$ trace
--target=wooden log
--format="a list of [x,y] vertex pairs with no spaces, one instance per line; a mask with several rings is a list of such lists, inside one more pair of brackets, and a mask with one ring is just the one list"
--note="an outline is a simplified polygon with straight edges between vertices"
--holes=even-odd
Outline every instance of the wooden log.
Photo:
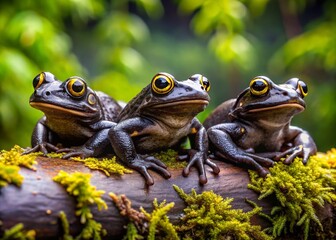
[[[128,221],[120,215],[114,204],[108,195],[109,191],[118,194],[124,194],[131,200],[133,209],[137,209],[141,206],[151,212],[154,197],[160,201],[175,202],[175,206],[168,214],[172,222],[177,222],[183,211],[185,204],[173,188],[174,184],[182,188],[186,193],[190,193],[191,189],[195,189],[198,194],[204,191],[211,190],[225,198],[229,197],[234,199],[232,203],[233,208],[251,211],[251,207],[245,200],[246,198],[255,202],[262,207],[265,212],[269,212],[272,207],[272,199],[258,200],[258,194],[247,188],[249,177],[247,171],[224,162],[216,162],[221,170],[220,175],[214,175],[207,170],[208,183],[202,186],[198,184],[198,174],[195,167],[187,178],[182,176],[182,169],[170,169],[172,176],[168,181],[152,171],[151,173],[156,183],[152,186],[147,187],[142,176],[136,172],[119,176],[112,176],[108,177],[99,171],[89,169],[80,162],[67,160],[38,157],[36,171],[22,168],[20,173],[24,176],[24,181],[21,187],[10,185],[0,190],[0,219],[3,223],[0,230],[7,229],[18,223],[23,223],[26,229],[36,229],[37,238],[44,238],[57,239],[61,233],[58,221],[59,212],[64,211],[69,219],[72,234],[78,234],[81,226],[74,212],[75,204],[73,197],[69,196],[61,185],[51,180],[61,170],[71,173],[76,172],[92,173],[91,184],[106,192],[103,197],[108,206],[107,210],[98,211],[94,206],[92,210],[95,220],[101,223],[108,233],[108,237],[115,239],[125,234],[124,224]],[[252,220],[252,224],[258,224],[265,227],[267,223],[261,217],[255,216]],[[323,210],[322,219],[332,219],[332,209]]]

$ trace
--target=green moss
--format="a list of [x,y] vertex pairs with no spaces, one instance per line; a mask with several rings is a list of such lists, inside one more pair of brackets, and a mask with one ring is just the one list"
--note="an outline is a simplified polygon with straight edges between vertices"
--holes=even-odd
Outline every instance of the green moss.
[[63,233],[62,240],[72,240],[73,238],[70,234],[70,229],[68,220],[66,215],[62,210],[59,214],[59,216],[61,223],[63,231]]
[[8,166],[1,163],[0,164],[0,188],[3,187],[7,186],[9,184],[13,184],[17,186],[21,186],[23,179],[23,178],[19,173],[20,168],[17,166]]
[[[84,226],[81,233],[77,238],[82,239],[101,239],[101,236],[105,235],[106,231],[102,227],[102,225],[94,220],[90,208],[91,205],[95,204],[98,208],[98,210],[107,209],[107,206],[105,202],[101,197],[104,191],[100,190],[96,190],[96,188],[90,184],[91,175],[83,173],[78,172],[71,174],[67,173],[61,170],[58,175],[53,178],[53,180],[59,183],[66,188],[69,195],[75,197],[76,203],[76,209],[75,214],[80,217],[80,221]],[[63,220],[66,220],[63,215]]]
[[251,225],[250,220],[251,217],[261,211],[261,208],[256,208],[251,211],[246,213],[239,209],[232,209],[230,204],[233,199],[229,198],[224,199],[219,195],[216,194],[212,191],[205,191],[198,195],[194,189],[190,194],[186,194],[181,188],[174,186],[174,188],[179,195],[185,202],[187,206],[184,210],[184,214],[181,218],[181,222],[176,228],[181,238],[186,239],[272,239],[262,231],[260,226]]
[[281,162],[276,163],[274,167],[270,168],[270,174],[265,178],[260,178],[254,171],[250,171],[251,183],[247,186],[260,194],[259,199],[262,199],[271,196],[276,198],[278,202],[273,208],[269,217],[272,221],[272,227],[267,230],[275,237],[284,235],[287,233],[292,232],[304,234],[304,238],[307,239],[310,233],[316,232],[317,229],[322,232],[323,228],[321,223],[316,214],[315,206],[319,206],[323,207],[326,203],[332,203],[336,201],[335,187],[336,179],[332,177],[333,173],[331,169],[326,166],[326,160],[321,161],[321,156],[310,157],[307,166],[303,165],[302,160],[297,158],[291,165],[286,165]]
[[[61,151],[61,153],[51,152],[47,154],[47,157],[52,158],[61,158],[67,153],[62,153]],[[42,152],[40,152],[41,154],[42,156]]]
[[105,158],[101,159],[93,158],[87,158],[83,159],[79,158],[72,158],[72,160],[82,162],[89,168],[94,170],[98,170],[103,171],[105,175],[110,176],[111,174],[115,174],[120,175],[127,173],[132,173],[133,171],[116,162],[116,156],[111,159]]
[[155,198],[153,205],[153,210],[150,214],[141,207],[139,211],[132,208],[130,200],[124,195],[117,196],[113,193],[109,193],[109,194],[116,206],[120,211],[120,215],[127,217],[130,221],[127,226],[127,233],[124,238],[128,240],[135,239],[142,239],[144,238],[149,240],[160,239],[165,239],[170,240],[179,239],[174,227],[170,222],[167,214],[170,209],[175,205],[173,203],[166,204],[165,200],[159,204]]
[[170,221],[167,215],[170,209],[174,207],[174,203],[172,202],[168,204],[164,201],[163,202],[159,204],[156,199],[154,199],[153,204],[153,209],[152,213],[150,213],[146,212],[143,208],[141,210],[149,220],[148,236],[147,238],[148,240],[161,239],[168,239],[170,240],[179,239],[174,227]]
[[36,170],[34,166],[36,163],[35,159],[40,154],[36,153],[24,155],[22,155],[23,151],[23,150],[20,146],[16,145],[9,151],[3,150],[1,150],[0,157],[0,163],[4,164],[5,165],[18,166],[28,168],[34,170]]
[[160,153],[154,153],[153,156],[158,159],[165,163],[167,167],[175,169],[182,168],[186,166],[188,162],[184,161],[179,161],[178,158],[178,154],[175,150],[169,149],[168,150],[159,152]]
[[5,231],[3,236],[0,239],[1,240],[34,240],[36,235],[36,234],[35,230],[24,230],[24,225],[21,223],[20,223]]
[[35,161],[37,154],[22,155],[23,149],[16,145],[12,149],[8,151],[4,150],[1,150],[0,155],[0,188],[8,185],[9,184],[13,184],[17,186],[21,186],[23,178],[19,173],[20,167],[25,167],[30,169],[35,170],[34,164],[37,162]]

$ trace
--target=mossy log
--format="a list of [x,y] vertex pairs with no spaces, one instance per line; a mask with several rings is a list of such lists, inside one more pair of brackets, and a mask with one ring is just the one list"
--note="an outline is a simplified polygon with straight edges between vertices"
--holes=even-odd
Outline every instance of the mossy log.
[[[247,188],[250,179],[247,170],[222,162],[216,162],[221,170],[219,175],[214,175],[207,170],[208,183],[202,186],[198,184],[198,172],[193,168],[188,178],[181,175],[182,169],[170,169],[172,176],[168,181],[152,171],[155,182],[154,186],[146,187],[143,177],[136,172],[119,176],[112,176],[108,177],[101,172],[87,168],[80,162],[51,158],[37,157],[36,172],[22,167],[20,173],[25,177],[21,187],[10,185],[0,189],[0,219],[3,223],[0,227],[0,232],[13,226],[18,223],[23,223],[26,229],[35,229],[38,238],[44,238],[56,239],[62,234],[59,216],[60,211],[64,211],[68,218],[72,234],[78,234],[81,226],[78,219],[75,215],[75,202],[73,197],[69,196],[63,187],[51,179],[62,170],[69,172],[83,172],[92,174],[91,183],[99,189],[107,192],[102,196],[108,206],[107,210],[100,211],[96,208],[92,208],[92,212],[95,219],[102,224],[107,231],[109,237],[115,239],[124,235],[125,231],[124,225],[128,222],[121,215],[108,195],[109,191],[118,194],[124,194],[131,200],[133,209],[138,209],[142,207],[151,212],[154,197],[160,201],[175,202],[175,206],[169,211],[169,217],[172,222],[177,222],[186,205],[173,188],[174,184],[180,187],[188,194],[193,188],[198,193],[208,190],[212,190],[223,197],[235,198],[232,203],[233,208],[249,211],[253,208],[245,201],[248,199],[255,202],[262,207],[264,212],[269,213],[272,207],[272,199],[258,200],[258,194]],[[319,211],[320,222],[327,222],[334,225],[333,210],[329,205]],[[267,222],[262,217],[254,216],[252,220],[252,224],[267,226]]]

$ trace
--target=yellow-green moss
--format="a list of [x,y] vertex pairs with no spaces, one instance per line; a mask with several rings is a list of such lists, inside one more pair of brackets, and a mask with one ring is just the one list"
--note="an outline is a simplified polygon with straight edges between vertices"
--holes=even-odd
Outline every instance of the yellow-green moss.
[[184,161],[179,161],[178,158],[178,154],[175,150],[169,149],[168,150],[159,152],[160,153],[154,153],[153,156],[158,159],[165,163],[167,167],[175,169],[182,168],[186,166],[188,162]]
[[112,159],[105,158],[101,159],[93,158],[87,158],[83,159],[79,158],[75,157],[77,158],[72,158],[72,160],[82,162],[89,168],[94,170],[98,170],[102,171],[105,175],[109,176],[112,174],[122,175],[126,173],[132,173],[133,171],[116,162],[116,157],[110,158]]
[[230,203],[234,200],[230,198],[223,199],[221,196],[216,194],[212,191],[205,191],[198,195],[194,189],[190,194],[186,194],[181,188],[174,186],[174,188],[179,195],[185,202],[187,206],[184,210],[184,215],[181,217],[181,221],[176,228],[181,238],[186,239],[268,239],[272,238],[262,231],[260,226],[251,225],[250,220],[251,217],[261,211],[261,208],[255,208],[251,211],[246,213],[239,209],[232,209]]
[[178,225],[173,225],[169,220],[167,213],[174,207],[174,203],[166,204],[165,200],[159,204],[156,199],[153,202],[153,210],[150,214],[140,207],[139,211],[132,208],[130,200],[124,195],[117,196],[111,192],[110,195],[115,204],[120,211],[120,214],[127,217],[130,221],[127,226],[127,233],[124,238],[128,240],[139,239],[159,240],[164,239],[186,239],[255,239],[268,240],[272,238],[263,232],[260,226],[254,226],[250,224],[250,218],[262,210],[258,206],[249,212],[245,213],[241,210],[232,209],[230,203],[233,199],[224,199],[211,191],[206,191],[198,195],[193,189],[190,195],[184,193],[184,191],[176,186],[174,188],[187,205]]
[[34,170],[36,170],[34,166],[37,162],[35,160],[39,153],[35,153],[24,155],[22,155],[23,151],[23,150],[20,146],[16,145],[9,151],[3,150],[1,150],[0,157],[0,163],[4,164],[5,165],[18,166],[28,168]]
[[0,239],[1,240],[34,240],[36,235],[36,234],[35,230],[24,230],[24,226],[22,223],[18,223],[20,224],[17,224],[11,228],[7,230],[5,230],[4,234]]
[[325,160],[321,161],[321,156],[310,157],[308,164],[305,166],[299,158],[295,159],[291,165],[286,165],[281,162],[276,163],[274,167],[270,168],[270,174],[265,178],[259,177],[254,171],[250,171],[251,183],[247,186],[260,194],[259,199],[262,199],[271,196],[275,197],[278,201],[272,209],[270,216],[273,226],[267,230],[275,237],[282,236],[290,232],[294,232],[298,234],[303,233],[306,240],[309,234],[314,232],[323,230],[322,225],[316,214],[315,206],[319,206],[323,207],[326,203],[335,203],[336,199],[335,189],[336,179],[332,177],[332,171],[326,167]]
[[59,214],[59,216],[61,223],[63,232],[62,239],[63,240],[72,240],[73,238],[70,234],[70,228],[68,220],[66,215],[62,210]]
[[174,203],[170,203],[168,204],[164,201],[159,204],[156,198],[153,202],[153,210],[150,214],[141,207],[139,211],[132,208],[130,200],[124,195],[117,196],[113,193],[108,193],[119,210],[121,215],[127,217],[130,221],[127,226],[127,233],[124,238],[128,240],[143,239],[152,240],[157,239],[178,240],[179,238],[175,229],[173,225],[171,224],[167,215],[168,211],[174,206]]
[[[47,154],[47,157],[52,158],[61,158],[67,153],[61,153],[63,152],[58,153],[54,152],[51,152]],[[41,153],[40,151],[41,155],[43,155],[42,151]]]
[[[76,203],[76,209],[75,214],[80,217],[80,222],[84,225],[82,230],[80,234],[77,238],[82,239],[101,239],[101,236],[105,235],[106,231],[102,227],[102,225],[94,220],[90,208],[91,205],[95,204],[98,208],[98,210],[107,209],[107,206],[105,202],[101,197],[105,192],[101,190],[96,190],[96,187],[92,186],[90,182],[91,175],[83,173],[77,172],[70,174],[61,170],[58,175],[53,178],[53,180],[59,183],[66,188],[69,195],[75,197]],[[64,222],[67,219],[61,215],[61,219],[64,220],[62,225],[65,226]],[[65,229],[66,236],[69,237],[68,233]]]
[[17,166],[8,166],[1,163],[0,164],[0,188],[3,187],[7,186],[9,184],[13,184],[17,186],[21,186],[23,179],[23,175],[22,177],[19,173],[20,168]]
[[34,166],[36,163],[35,159],[36,159],[37,154],[22,155],[23,149],[16,145],[9,151],[1,150],[0,155],[0,188],[8,185],[9,184],[13,184],[17,186],[21,186],[23,178],[19,173],[20,167],[23,167],[35,170]]

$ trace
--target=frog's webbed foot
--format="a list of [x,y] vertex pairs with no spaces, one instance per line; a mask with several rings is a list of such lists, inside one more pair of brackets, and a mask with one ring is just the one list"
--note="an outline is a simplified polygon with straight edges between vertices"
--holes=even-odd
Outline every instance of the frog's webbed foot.
[[148,170],[149,169],[153,170],[157,172],[165,178],[167,179],[171,177],[171,175],[167,169],[166,165],[159,160],[151,156],[147,157],[144,159],[140,158],[140,156],[137,156],[133,161],[127,164],[128,166],[129,167],[137,171],[144,176],[147,185],[152,185],[154,184],[154,180],[149,173]]
[[222,153],[216,150],[215,155],[216,157],[220,157],[222,159],[226,159],[232,162],[245,165],[250,167],[257,172],[259,176],[264,177],[268,174],[269,174],[269,171],[263,167],[271,167],[274,165],[274,161],[270,159],[265,157],[259,156],[255,154],[243,151],[237,151],[234,155],[234,157],[230,157],[232,158],[226,156]]
[[312,153],[311,149],[307,148],[305,148],[301,145],[299,145],[291,148],[279,154],[275,157],[275,160],[280,160],[280,159],[285,157],[284,163],[289,165],[290,164],[291,164],[296,157],[302,157],[302,161],[305,165],[306,164],[310,155],[312,155]]
[[[189,159],[190,159],[187,165],[183,170],[182,174],[186,177],[189,175],[190,171],[190,167],[191,167],[195,165],[199,173],[199,183],[203,185],[207,183],[207,180],[206,173],[204,165],[207,165],[211,167],[213,171],[213,173],[217,175],[220,171],[219,167],[214,163],[210,160],[206,158],[202,152],[199,152],[194,150],[190,150],[189,153]],[[181,157],[185,158],[184,154]]]
[[60,149],[54,145],[50,143],[41,143],[31,148],[30,148],[26,150],[21,154],[24,155],[36,152],[42,152],[44,156],[51,152],[56,152]]

